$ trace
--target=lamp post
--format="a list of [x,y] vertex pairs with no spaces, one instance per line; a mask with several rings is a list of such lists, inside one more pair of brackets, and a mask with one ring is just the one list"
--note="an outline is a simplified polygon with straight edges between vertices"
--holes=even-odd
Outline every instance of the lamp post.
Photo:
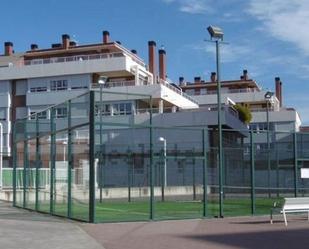
[[102,167],[103,161],[102,157],[103,139],[103,124],[102,126],[103,118],[103,87],[106,83],[108,79],[108,77],[104,76],[100,76],[98,83],[100,87],[100,106],[98,114],[100,115],[100,140],[99,138],[100,144],[100,151],[99,168],[99,172],[100,198],[100,202],[102,202],[102,196],[103,174],[103,165]]
[[220,44],[223,40],[223,36],[224,34],[222,29],[218,27],[210,26],[207,29],[210,35],[211,39],[211,41],[215,42],[216,46],[216,60],[217,82],[217,97],[218,119],[218,149],[219,171],[219,217],[223,217],[224,216],[223,211],[223,156],[222,135],[222,130],[221,109],[221,92],[220,71]]
[[66,160],[66,145],[68,144],[67,141],[64,141],[62,142],[63,146],[63,162],[67,161]]
[[159,137],[159,141],[162,142],[163,142],[163,149],[164,165],[164,169],[163,173],[164,171],[163,180],[164,180],[163,183],[164,187],[168,186],[167,185],[167,157],[166,159],[167,153],[167,140],[163,137]]
[[167,148],[167,140],[163,137],[159,137],[158,141],[163,142],[163,155],[164,159],[163,170],[163,174],[162,181],[163,179],[162,186],[162,201],[164,201],[164,189],[167,185],[167,160],[166,156],[167,152],[166,154]]
[[270,184],[270,174],[271,170],[270,159],[270,145],[269,132],[270,128],[269,115],[269,104],[274,94],[274,92],[271,92],[269,91],[265,93],[264,97],[266,101],[266,113],[267,131],[267,172],[268,190],[268,196],[271,197]]

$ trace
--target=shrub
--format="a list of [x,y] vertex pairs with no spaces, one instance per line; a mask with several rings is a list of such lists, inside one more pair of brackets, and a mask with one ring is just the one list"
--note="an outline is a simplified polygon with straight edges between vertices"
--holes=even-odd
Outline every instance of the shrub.
[[240,120],[246,124],[249,124],[250,123],[252,119],[252,115],[250,109],[245,106],[239,105],[241,104],[237,104],[233,106],[235,107],[234,108],[238,111],[239,117]]

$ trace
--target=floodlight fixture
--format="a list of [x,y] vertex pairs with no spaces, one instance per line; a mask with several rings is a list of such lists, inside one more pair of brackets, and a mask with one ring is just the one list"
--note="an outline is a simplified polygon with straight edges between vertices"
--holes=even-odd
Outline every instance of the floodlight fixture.
[[267,91],[264,96],[265,98],[266,99],[270,99],[274,96],[274,92]]
[[98,84],[105,84],[107,81],[108,77],[106,76],[100,76],[98,82]]
[[215,38],[213,39],[223,40],[223,36],[224,34],[222,29],[218,27],[214,26],[209,26],[207,29],[211,37],[211,39]]
[[163,137],[159,137],[158,140],[162,142],[166,141],[167,140]]

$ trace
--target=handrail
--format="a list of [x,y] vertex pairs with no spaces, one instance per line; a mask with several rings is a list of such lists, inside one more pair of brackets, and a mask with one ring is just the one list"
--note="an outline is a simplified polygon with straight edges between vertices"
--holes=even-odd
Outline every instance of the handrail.
[[187,94],[181,90],[180,90],[174,86],[162,80],[160,80],[159,83],[167,87],[177,93],[188,99],[194,103],[198,105],[198,101],[195,100],[195,99],[191,97]]

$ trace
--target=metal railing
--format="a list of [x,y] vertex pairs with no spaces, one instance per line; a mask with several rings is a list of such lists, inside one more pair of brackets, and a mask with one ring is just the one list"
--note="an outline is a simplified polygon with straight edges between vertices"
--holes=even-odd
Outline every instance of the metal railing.
[[[259,92],[258,90],[250,88],[245,88],[241,89],[229,89],[228,91],[222,92],[222,94],[237,93],[254,93]],[[199,95],[215,95],[217,94],[217,90],[209,90],[211,91],[199,92],[201,91],[195,92],[197,91],[192,91],[190,95],[192,96]]]
[[159,83],[167,87],[173,91],[188,99],[194,103],[198,105],[198,103],[195,99],[191,97],[187,94],[181,90],[170,84],[162,80],[160,80]]
[[86,55],[82,55],[63,57],[55,57],[43,59],[37,59],[23,61],[25,66],[32,65],[49,64],[58,63],[62,63],[78,61],[85,61],[98,59],[102,59],[117,58],[126,56],[123,53],[119,52],[117,53],[110,53],[98,54]]

